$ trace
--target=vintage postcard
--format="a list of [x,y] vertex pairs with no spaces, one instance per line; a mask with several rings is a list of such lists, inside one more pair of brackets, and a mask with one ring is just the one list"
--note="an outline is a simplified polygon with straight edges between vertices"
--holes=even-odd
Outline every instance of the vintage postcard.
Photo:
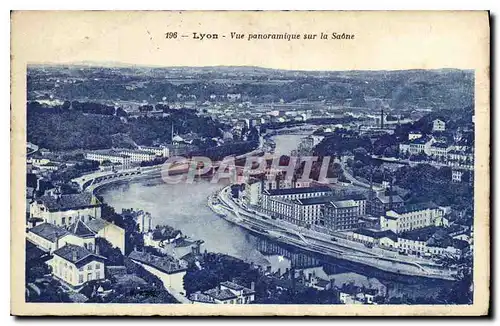
[[18,11],[11,14],[12,145],[11,286],[11,312],[15,315],[313,315],[486,315],[489,310],[489,217],[490,39],[489,12],[163,12]]

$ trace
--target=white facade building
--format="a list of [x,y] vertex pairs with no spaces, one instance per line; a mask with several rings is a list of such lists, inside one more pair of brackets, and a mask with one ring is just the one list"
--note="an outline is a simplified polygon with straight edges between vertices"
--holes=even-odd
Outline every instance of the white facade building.
[[388,211],[380,217],[380,226],[382,230],[390,230],[396,233],[400,233],[406,231],[423,228],[429,226],[447,226],[448,222],[444,217],[444,212],[436,205],[432,203],[425,203],[413,205],[405,206]]
[[52,270],[52,274],[57,278],[63,281],[73,287],[78,287],[89,281],[105,279],[105,258],[82,247],[71,244],[67,244],[53,252],[53,258],[48,263]]
[[169,157],[169,148],[164,146],[155,147],[143,146],[139,146],[139,149],[142,151],[151,153],[157,155],[155,156]]
[[101,214],[101,205],[97,199],[90,193],[81,193],[77,194],[68,194],[64,195],[58,194],[46,195],[38,198],[30,204],[30,218],[40,218],[45,222],[64,227],[76,222],[79,218],[88,221],[93,218],[100,218]]
[[156,158],[156,154],[147,151],[141,150],[124,150],[120,152],[121,155],[125,155],[129,157],[131,162],[134,162],[139,163],[145,161],[151,161],[155,159]]
[[445,121],[444,121],[440,119],[434,119],[433,122],[432,131],[441,132],[446,130],[446,125]]
[[109,161],[112,163],[116,163],[121,164],[123,168],[125,168],[129,167],[131,162],[132,162],[130,157],[126,155],[115,153],[104,153],[94,152],[90,152],[85,154],[85,158],[89,160],[99,161],[97,162],[101,163],[105,161]]

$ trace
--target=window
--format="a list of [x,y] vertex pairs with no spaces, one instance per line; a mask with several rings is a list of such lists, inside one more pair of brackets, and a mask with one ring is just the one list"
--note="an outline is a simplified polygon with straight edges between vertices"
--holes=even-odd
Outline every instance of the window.
[[92,264],[89,264],[87,267],[88,270],[92,270]]
[[79,277],[79,283],[83,283],[83,274],[80,274]]
[[65,217],[62,217],[61,221],[62,225],[65,225],[66,224],[66,220]]
[[101,277],[100,278],[100,273],[98,270],[96,273],[96,279],[100,279]]

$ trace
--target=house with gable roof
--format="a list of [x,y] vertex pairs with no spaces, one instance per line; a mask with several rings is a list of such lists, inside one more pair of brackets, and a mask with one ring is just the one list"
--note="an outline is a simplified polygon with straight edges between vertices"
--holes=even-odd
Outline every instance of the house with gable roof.
[[93,234],[86,234],[80,231],[81,228],[66,229],[49,223],[42,223],[28,230],[26,236],[27,240],[34,244],[41,249],[47,252],[51,253],[67,244],[72,244],[81,246],[91,251],[93,251],[95,247],[95,238]]
[[217,287],[201,292],[192,293],[188,299],[194,303],[223,304],[249,304],[255,300],[255,292],[252,285],[250,289],[236,283],[228,281],[220,283]]
[[67,228],[75,235],[81,239],[85,239],[85,240],[77,244],[85,247],[90,250],[95,246],[95,238],[98,237],[105,239],[120,250],[123,255],[125,252],[125,230],[113,223],[101,218],[94,218],[87,221],[83,218],[76,220],[76,222]]
[[72,287],[79,287],[83,285],[88,281],[105,279],[105,258],[82,247],[71,244],[67,244],[53,252],[53,258],[47,263],[51,266],[53,276],[57,278]]
[[57,190],[53,194],[41,196],[33,201],[30,205],[30,218],[40,218],[45,222],[64,227],[70,225],[80,219],[87,221],[93,218],[101,218],[101,204],[94,195],[90,193],[62,194]]

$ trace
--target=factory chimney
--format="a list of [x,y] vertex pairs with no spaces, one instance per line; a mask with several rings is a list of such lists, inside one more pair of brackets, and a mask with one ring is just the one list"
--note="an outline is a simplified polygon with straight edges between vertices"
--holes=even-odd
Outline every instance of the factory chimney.
[[381,108],[381,121],[380,128],[383,129],[384,127],[384,109],[382,105]]

